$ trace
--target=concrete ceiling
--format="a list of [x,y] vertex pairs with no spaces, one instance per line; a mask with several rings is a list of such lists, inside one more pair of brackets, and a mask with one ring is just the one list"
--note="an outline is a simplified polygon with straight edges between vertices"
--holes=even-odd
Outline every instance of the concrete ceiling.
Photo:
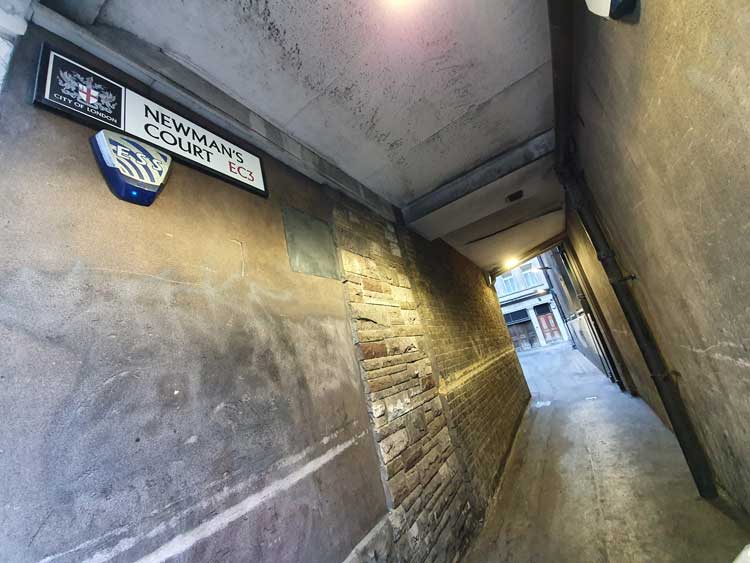
[[[132,34],[188,68],[397,207],[403,207],[473,169],[553,127],[553,94],[546,0],[325,0],[300,2],[296,0],[46,0],[42,3],[96,32],[113,28]],[[501,231],[514,222],[504,215],[496,223],[483,214],[463,215],[465,223],[441,235],[450,242],[462,240],[461,229],[484,219],[478,231]],[[531,194],[545,183],[530,173],[510,176],[502,182],[505,190],[532,180]],[[545,211],[549,198],[540,199],[536,208],[533,201],[510,208],[534,217]],[[492,183],[472,187],[493,195],[499,188]],[[499,261],[482,260],[483,267]]]
[[553,240],[565,231],[564,197],[553,168],[554,155],[548,155],[533,162],[429,213],[411,223],[412,228],[430,240],[442,238],[486,271],[502,271],[512,261],[528,255],[529,251],[544,245],[548,241]]

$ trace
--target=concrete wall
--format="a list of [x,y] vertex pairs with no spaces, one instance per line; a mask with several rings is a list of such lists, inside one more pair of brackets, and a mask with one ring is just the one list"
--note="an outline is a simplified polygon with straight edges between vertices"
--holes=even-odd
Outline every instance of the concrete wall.
[[607,369],[603,361],[599,351],[593,334],[589,327],[585,314],[580,315],[569,321],[568,326],[572,333],[578,350],[595,366],[605,374]]
[[578,148],[595,201],[623,269],[639,276],[632,288],[669,366],[680,373],[679,383],[689,411],[707,451],[720,484],[746,509],[750,509],[750,425],[748,337],[750,302],[746,284],[750,276],[748,226],[750,222],[750,193],[747,188],[747,148],[750,141],[750,91],[747,70],[750,66],[750,13],[742,0],[720,0],[701,6],[676,0],[643,1],[638,25],[609,22],[585,13],[582,1],[578,25]]
[[53,557],[56,563],[88,561],[133,561],[156,550],[154,561],[182,552],[181,561],[295,561],[300,563],[341,561],[385,513],[386,505],[367,417],[341,281],[291,271],[282,218],[283,207],[290,206],[331,223],[334,202],[327,191],[266,157],[267,201],[177,163],[164,192],[150,209],[124,203],[112,197],[97,168],[88,141],[94,131],[30,104],[41,34],[33,29],[17,46],[0,106],[0,408],[4,415],[0,430],[0,560],[21,563]]
[[667,416],[645,362],[605,272],[599,261],[595,250],[577,216],[569,211],[567,221],[570,246],[581,266],[586,280],[580,280],[591,289],[590,301],[595,300],[601,310],[602,318],[598,320],[601,326],[606,325],[612,338],[608,345],[616,348],[623,365],[617,367],[627,370],[635,385],[637,394],[642,397],[665,423],[669,424]]
[[549,281],[560,305],[560,313],[568,320],[566,332],[568,332],[578,350],[596,367],[609,377],[609,367],[602,355],[601,345],[598,341],[594,329],[595,319],[587,315],[584,311],[571,277],[561,256],[561,249],[558,247],[543,254],[540,259],[544,265],[550,268],[547,272]]

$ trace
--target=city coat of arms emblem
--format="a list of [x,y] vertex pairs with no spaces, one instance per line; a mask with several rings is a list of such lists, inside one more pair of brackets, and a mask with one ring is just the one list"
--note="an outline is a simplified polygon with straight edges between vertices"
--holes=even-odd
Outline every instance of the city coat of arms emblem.
[[121,85],[61,54],[44,49],[43,53],[45,73],[43,83],[38,78],[36,100],[65,113],[84,116],[88,119],[115,129],[122,129],[124,120],[125,88]]
[[84,77],[78,72],[66,70],[60,70],[57,79],[62,92],[66,95],[76,99],[81,102],[90,107],[104,112],[111,115],[117,110],[117,101],[116,96],[103,85],[96,82],[93,76]]

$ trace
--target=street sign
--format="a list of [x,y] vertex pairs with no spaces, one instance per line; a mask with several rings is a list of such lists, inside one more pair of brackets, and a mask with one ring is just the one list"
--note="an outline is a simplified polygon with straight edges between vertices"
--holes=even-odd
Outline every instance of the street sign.
[[107,77],[106,73],[84,65],[45,44],[42,50],[37,77],[35,101],[98,128],[102,126],[131,135],[168,152],[177,159],[228,181],[249,191],[267,196],[261,161],[258,157],[221,136],[195,123],[182,115],[163,106]]

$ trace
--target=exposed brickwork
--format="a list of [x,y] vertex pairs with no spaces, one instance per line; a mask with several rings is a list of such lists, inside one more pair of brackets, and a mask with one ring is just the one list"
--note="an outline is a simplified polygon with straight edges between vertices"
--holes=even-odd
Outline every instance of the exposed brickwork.
[[512,343],[504,324],[495,291],[486,282],[481,271],[467,259],[441,241],[430,243],[415,235],[404,239],[411,242],[406,251],[415,269],[415,280],[422,302],[426,305],[422,311],[423,320],[435,350],[434,358],[439,364],[443,377],[449,380],[453,374],[471,366],[477,362],[503,353],[512,348]]
[[483,513],[498,484],[518,426],[529,398],[529,393],[522,375],[515,365],[515,350],[511,350],[463,372],[459,378],[454,378],[452,384],[440,386],[447,399],[447,409],[454,434],[454,441],[467,465],[476,507]]
[[454,442],[467,468],[478,516],[482,514],[498,483],[518,425],[530,395],[509,334],[500,310],[496,293],[476,266],[442,242],[430,243],[416,236],[403,239],[408,241],[406,253],[410,264],[414,265],[413,279],[420,306],[421,319],[430,342],[434,369],[440,375],[439,392],[445,399],[446,411]]
[[335,213],[336,238],[339,247],[352,320],[353,336],[358,348],[368,406],[381,461],[386,493],[391,511],[375,541],[386,546],[375,549],[371,543],[363,546],[360,561],[450,561],[462,548],[474,529],[465,476],[452,443],[431,362],[426,352],[427,345],[408,271],[394,226],[358,206],[342,204]]
[[[394,226],[353,203],[341,202],[335,213],[335,228],[352,320],[353,337],[357,346],[369,412],[379,453],[390,512],[377,531],[355,550],[351,561],[451,561],[460,555],[473,533],[499,475],[528,394],[493,292],[483,281],[480,270],[444,245],[431,245]],[[445,276],[447,267],[448,279],[432,280],[432,276]]]

